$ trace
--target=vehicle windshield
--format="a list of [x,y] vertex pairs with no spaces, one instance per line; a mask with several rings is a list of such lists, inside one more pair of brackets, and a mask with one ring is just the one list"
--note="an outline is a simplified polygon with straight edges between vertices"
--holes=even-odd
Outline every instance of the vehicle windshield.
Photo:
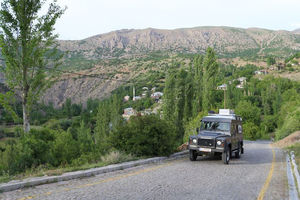
[[201,126],[200,130],[203,131],[201,130],[212,131],[230,131],[230,123],[226,122],[215,122],[203,121],[205,122],[201,122]]

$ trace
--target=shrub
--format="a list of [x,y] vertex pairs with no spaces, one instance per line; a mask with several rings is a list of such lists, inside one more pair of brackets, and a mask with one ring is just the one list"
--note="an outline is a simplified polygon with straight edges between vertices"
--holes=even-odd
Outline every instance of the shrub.
[[130,154],[120,153],[122,152],[116,151],[112,151],[108,153],[103,156],[101,156],[101,161],[105,163],[106,164],[113,164],[122,162],[127,161],[134,160],[134,156],[133,156]]
[[62,131],[64,132],[57,132],[52,151],[52,153],[55,158],[53,165],[56,166],[58,166],[62,164],[70,164],[72,160],[80,156],[78,146],[76,142],[73,138],[71,134],[68,132]]
[[202,112],[200,112],[196,117],[185,125],[185,132],[183,141],[186,142],[188,142],[189,137],[192,135],[198,134],[196,132],[196,128],[199,128],[201,124],[201,119],[206,115]]
[[46,125],[46,127],[53,130],[57,130],[62,129],[66,131],[72,124],[72,120],[70,119],[62,119],[58,120],[54,119],[52,119],[48,121]]
[[235,109],[235,112],[243,118],[243,121],[249,122],[253,122],[255,124],[259,124],[260,120],[260,116],[261,112],[259,108],[251,103],[251,102],[243,100],[244,101],[240,101]]
[[26,169],[54,161],[51,152],[51,147],[54,140],[54,136],[51,131],[47,129],[43,129],[39,130],[31,129],[31,131],[27,134],[22,133],[19,139],[9,141],[4,147],[4,151],[0,153],[0,168],[5,172],[9,173],[10,175],[15,173],[24,172]]
[[128,123],[117,128],[117,130],[110,137],[111,144],[117,149],[125,152],[129,154],[133,154],[137,156],[154,156],[167,155],[173,152],[175,148],[175,132],[173,126],[167,122],[154,115],[149,115],[147,116],[142,116],[132,117]]
[[252,122],[246,122],[243,126],[244,139],[255,140],[258,136],[259,138],[259,131],[258,126],[257,126]]
[[288,114],[285,118],[283,124],[280,128],[276,130],[275,135],[275,139],[278,140],[279,140],[287,136],[296,131],[300,130],[300,107],[298,107],[295,111]]

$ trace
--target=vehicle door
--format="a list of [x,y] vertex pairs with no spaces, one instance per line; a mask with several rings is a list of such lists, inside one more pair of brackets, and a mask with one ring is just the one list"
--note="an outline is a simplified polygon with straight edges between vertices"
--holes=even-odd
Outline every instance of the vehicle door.
[[241,142],[243,138],[242,133],[242,125],[240,124],[236,125],[239,127],[237,129],[238,133],[237,131],[238,138],[238,142]]
[[236,137],[238,137],[237,134],[237,124],[233,122],[231,124],[231,142],[232,150],[238,149],[237,148],[238,141],[237,143],[238,138]]

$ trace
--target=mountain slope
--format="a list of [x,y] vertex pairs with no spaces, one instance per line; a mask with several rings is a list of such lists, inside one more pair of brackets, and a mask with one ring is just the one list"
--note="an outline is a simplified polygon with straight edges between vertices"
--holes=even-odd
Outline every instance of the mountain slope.
[[[113,78],[110,80],[105,80],[97,78],[64,75],[43,97],[44,103],[53,102],[55,106],[60,106],[67,98],[71,98],[74,103],[86,102],[88,98],[102,98],[108,96],[115,89],[121,85],[126,81],[131,80],[141,74],[146,74],[154,70],[162,71],[161,66],[166,66],[172,62],[170,58],[177,54],[187,54],[204,53],[207,47],[212,46],[215,50],[219,58],[226,57],[234,58],[239,57],[254,59],[259,56],[274,55],[284,58],[292,53],[300,50],[300,34],[296,34],[286,31],[276,31],[254,28],[245,29],[226,27],[197,27],[192,28],[169,30],[154,29],[150,28],[141,30],[122,30],[94,36],[83,40],[73,41],[59,41],[61,51],[69,53],[65,57],[63,68],[67,70],[79,71],[84,74],[93,74]],[[114,80],[117,76],[118,81]]]
[[285,31],[274,31],[263,29],[254,28],[246,29],[226,27],[198,27],[192,28],[170,30],[152,29],[152,28],[140,30],[122,30],[94,36],[83,40],[75,41],[60,41],[60,49],[63,51],[70,51],[69,59],[80,57],[87,59],[97,60],[98,59],[120,57],[120,56],[127,57],[146,54],[150,52],[161,51],[166,52],[189,53],[203,53],[208,46],[214,47],[219,56],[227,56],[231,57],[242,56],[257,55],[274,54],[280,56],[288,55],[292,51],[300,50],[300,35]]

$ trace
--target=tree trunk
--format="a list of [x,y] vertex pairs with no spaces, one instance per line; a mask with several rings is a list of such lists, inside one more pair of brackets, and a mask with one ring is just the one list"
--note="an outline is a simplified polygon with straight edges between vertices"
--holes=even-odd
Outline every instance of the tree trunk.
[[23,129],[25,133],[28,133],[30,130],[29,116],[29,112],[27,106],[27,94],[24,94],[22,106],[23,106]]

